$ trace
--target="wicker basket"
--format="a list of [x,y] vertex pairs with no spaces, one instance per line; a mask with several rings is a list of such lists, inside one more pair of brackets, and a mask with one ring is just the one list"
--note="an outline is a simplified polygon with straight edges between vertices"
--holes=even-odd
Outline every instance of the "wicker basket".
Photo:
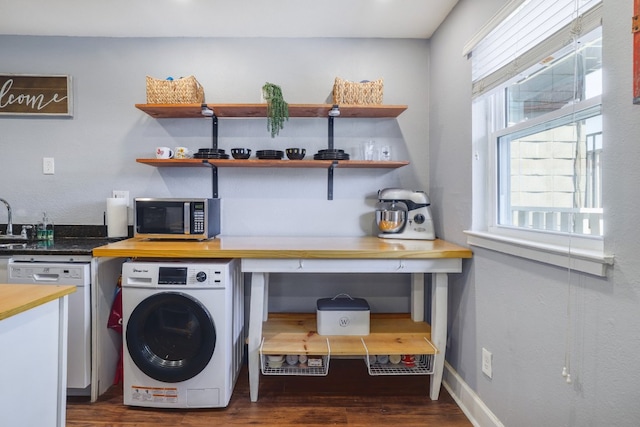
[[379,79],[374,81],[356,82],[352,82],[336,77],[333,90],[333,104],[352,104],[356,105],[373,104],[382,104],[383,94],[383,79]]
[[147,103],[150,104],[195,103],[204,103],[204,89],[194,76],[190,76],[174,80],[162,80],[147,76],[146,79]]

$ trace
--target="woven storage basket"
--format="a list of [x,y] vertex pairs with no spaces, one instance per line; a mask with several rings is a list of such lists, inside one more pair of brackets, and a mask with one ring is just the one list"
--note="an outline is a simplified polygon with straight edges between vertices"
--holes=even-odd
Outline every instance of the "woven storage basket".
[[383,79],[379,79],[374,81],[362,82],[352,82],[336,77],[333,90],[333,104],[353,104],[357,105],[370,104],[382,104],[383,94]]
[[204,89],[194,76],[190,76],[174,80],[162,80],[147,76],[146,79],[147,103],[152,104],[190,103],[204,103]]

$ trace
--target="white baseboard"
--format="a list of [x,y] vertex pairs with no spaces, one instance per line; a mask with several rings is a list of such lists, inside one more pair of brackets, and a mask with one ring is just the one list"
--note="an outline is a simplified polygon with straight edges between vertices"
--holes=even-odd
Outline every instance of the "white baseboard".
[[489,409],[479,397],[464,381],[451,366],[445,361],[442,384],[474,426],[479,427],[505,427],[502,423]]

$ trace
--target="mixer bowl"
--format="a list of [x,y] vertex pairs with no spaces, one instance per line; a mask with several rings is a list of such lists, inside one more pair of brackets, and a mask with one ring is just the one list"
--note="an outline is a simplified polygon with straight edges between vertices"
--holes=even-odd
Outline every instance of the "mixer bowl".
[[402,210],[376,210],[376,222],[379,228],[382,232],[389,233],[394,233],[400,231],[403,227],[405,223],[406,219],[406,211]]

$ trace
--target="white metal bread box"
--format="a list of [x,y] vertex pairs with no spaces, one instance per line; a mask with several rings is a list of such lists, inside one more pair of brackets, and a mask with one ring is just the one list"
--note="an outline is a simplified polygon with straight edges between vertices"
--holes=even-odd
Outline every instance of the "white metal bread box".
[[317,331],[319,335],[369,335],[370,331],[370,308],[368,303],[365,299],[359,298],[353,298],[347,294],[339,294],[332,298],[322,298],[317,300]]

